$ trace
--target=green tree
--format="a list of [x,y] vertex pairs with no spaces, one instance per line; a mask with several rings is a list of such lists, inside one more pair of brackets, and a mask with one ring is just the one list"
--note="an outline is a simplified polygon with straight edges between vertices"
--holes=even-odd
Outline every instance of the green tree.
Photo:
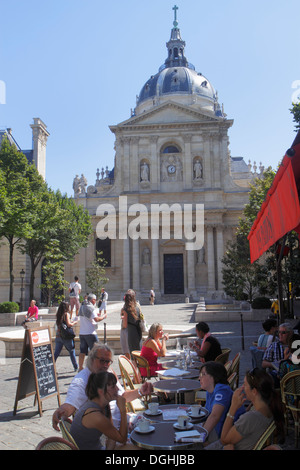
[[293,121],[296,123],[295,128],[295,132],[299,132],[297,131],[300,130],[300,102],[296,103],[292,103],[292,107],[290,110],[293,115]]
[[32,202],[36,194],[45,183],[34,166],[29,164],[26,158],[15,146],[10,144],[7,138],[4,138],[0,150],[0,166],[2,182],[0,194],[0,208],[1,212],[0,235],[0,239],[5,238],[8,243],[9,249],[9,270],[10,276],[9,301],[13,301],[14,273],[14,250],[20,243],[23,238],[32,236],[32,220],[34,216],[32,209]]
[[98,299],[100,298],[101,290],[104,286],[109,280],[105,275],[105,267],[107,263],[105,259],[101,257],[103,253],[102,251],[96,251],[96,257],[89,268],[86,269],[86,275],[87,283],[91,290],[96,295]]
[[64,298],[64,292],[68,285],[64,278],[64,262],[63,257],[60,250],[58,240],[52,240],[49,245],[46,249],[45,256],[45,262],[42,269],[43,273],[43,283],[39,286],[43,292],[45,298],[47,298],[47,306],[51,306],[52,302],[61,302]]
[[31,263],[30,296],[32,298],[34,289],[35,273],[37,267],[41,261],[47,254],[52,242],[56,240],[63,261],[72,261],[81,248],[88,245],[89,237],[92,232],[92,227],[90,217],[87,211],[81,206],[75,204],[74,200],[62,195],[59,191],[55,192],[48,188],[47,191],[39,193],[34,202],[35,212],[35,216],[32,222],[32,231],[29,237],[19,242],[19,250],[29,256]]

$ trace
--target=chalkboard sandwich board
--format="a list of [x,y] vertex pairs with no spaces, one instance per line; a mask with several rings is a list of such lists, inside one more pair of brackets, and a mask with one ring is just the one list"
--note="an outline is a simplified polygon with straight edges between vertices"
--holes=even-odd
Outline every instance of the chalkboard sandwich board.
[[50,397],[57,396],[59,407],[60,405],[60,398],[54,358],[53,353],[51,335],[49,327],[39,327],[34,329],[26,329],[25,331],[22,355],[17,389],[14,410],[14,414],[16,414],[18,401],[34,394],[37,401],[40,415],[42,415],[42,400]]

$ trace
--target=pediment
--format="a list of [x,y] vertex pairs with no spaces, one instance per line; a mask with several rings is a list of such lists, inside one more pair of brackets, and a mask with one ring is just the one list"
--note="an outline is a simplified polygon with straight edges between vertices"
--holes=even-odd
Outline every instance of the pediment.
[[142,114],[132,117],[128,120],[122,122],[116,127],[121,127],[148,126],[177,124],[196,123],[215,123],[220,122],[220,118],[211,115],[202,111],[198,111],[189,107],[172,102],[167,102],[148,111],[146,111]]

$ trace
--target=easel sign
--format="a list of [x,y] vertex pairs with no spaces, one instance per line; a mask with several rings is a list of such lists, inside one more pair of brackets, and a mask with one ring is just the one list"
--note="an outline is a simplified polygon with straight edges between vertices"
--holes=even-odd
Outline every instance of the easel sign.
[[59,407],[60,405],[60,398],[54,358],[53,353],[51,335],[49,327],[36,327],[38,328],[26,329],[25,331],[22,356],[21,360],[18,383],[15,402],[14,410],[13,414],[16,415],[18,401],[35,394],[35,403],[38,402],[39,415],[42,416],[42,401],[47,398],[57,396]]

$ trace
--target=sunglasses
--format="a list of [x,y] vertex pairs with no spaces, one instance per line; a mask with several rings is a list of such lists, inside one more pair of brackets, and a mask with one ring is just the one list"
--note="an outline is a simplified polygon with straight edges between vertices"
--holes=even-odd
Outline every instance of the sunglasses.
[[95,359],[98,359],[100,363],[104,365],[105,364],[109,365],[112,364],[113,361],[111,360],[106,360],[102,358],[100,358],[96,356],[95,355]]
[[278,334],[286,334],[289,332],[285,331],[279,331]]

